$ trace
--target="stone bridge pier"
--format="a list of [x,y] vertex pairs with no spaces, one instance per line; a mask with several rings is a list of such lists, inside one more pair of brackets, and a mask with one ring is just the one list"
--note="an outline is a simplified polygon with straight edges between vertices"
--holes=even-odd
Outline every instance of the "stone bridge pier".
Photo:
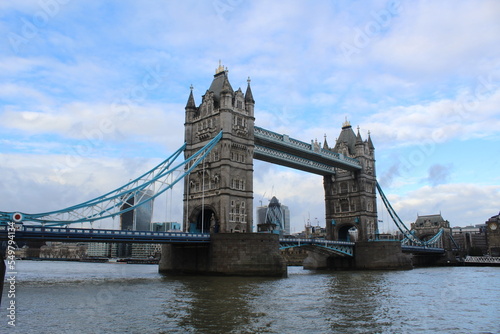
[[411,256],[402,252],[400,241],[360,241],[355,243],[354,253],[354,257],[341,257],[323,252],[308,251],[308,255],[303,264],[305,269],[319,270],[323,269],[332,270],[387,270],[412,269],[413,265]]
[[159,268],[160,273],[183,275],[225,275],[285,277],[287,273],[287,266],[279,251],[279,236],[274,234],[254,233],[219,233],[212,234],[210,244],[186,244],[180,245],[172,244],[163,246]]

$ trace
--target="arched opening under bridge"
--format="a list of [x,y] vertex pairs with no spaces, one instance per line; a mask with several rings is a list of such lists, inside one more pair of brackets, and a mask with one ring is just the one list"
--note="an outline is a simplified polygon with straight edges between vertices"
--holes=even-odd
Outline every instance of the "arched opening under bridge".
[[341,226],[338,230],[338,240],[341,241],[355,242],[358,241],[358,237],[359,229],[354,225],[348,224]]
[[214,209],[210,206],[203,206],[205,207],[200,207],[193,211],[191,218],[190,216],[189,233],[203,233],[218,232],[218,221],[216,213]]

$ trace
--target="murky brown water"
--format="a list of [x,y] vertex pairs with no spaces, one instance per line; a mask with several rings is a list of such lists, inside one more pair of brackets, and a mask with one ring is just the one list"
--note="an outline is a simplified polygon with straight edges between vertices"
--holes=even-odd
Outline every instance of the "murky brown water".
[[281,279],[224,277],[164,277],[158,274],[155,265],[141,265],[18,261],[17,266],[16,297],[16,328],[11,328],[8,323],[6,307],[9,300],[4,292],[0,314],[0,329],[15,333],[436,333],[500,333],[500,268],[484,267],[457,267],[416,269],[409,271],[315,272],[296,267],[289,267],[289,277]]

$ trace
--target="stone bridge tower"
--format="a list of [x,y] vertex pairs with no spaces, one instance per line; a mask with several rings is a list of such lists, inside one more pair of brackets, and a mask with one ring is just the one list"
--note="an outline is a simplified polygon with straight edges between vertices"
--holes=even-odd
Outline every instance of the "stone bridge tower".
[[[376,198],[376,181],[374,147],[369,134],[367,140],[363,141],[359,132],[359,127],[356,135],[347,119],[335,144],[335,146],[330,150],[361,161],[362,169],[356,172],[352,172],[338,169],[336,175],[324,177],[325,203],[327,238],[334,240],[367,241],[375,238],[378,228]],[[356,233],[350,233],[349,230],[354,227],[357,231],[357,240],[352,240],[356,238]],[[325,138],[324,149],[330,149]]]
[[241,89],[234,91],[228,79],[228,70],[219,64],[211,84],[203,97],[201,103],[197,108],[193,95],[192,87],[185,110],[185,141],[187,145],[185,151],[186,159],[197,151],[218,134],[222,129],[223,137],[210,154],[190,175],[185,178],[183,203],[184,209],[184,230],[190,232],[200,232],[245,233],[252,232],[253,218],[253,161],[254,139],[254,102],[249,79],[245,95]]

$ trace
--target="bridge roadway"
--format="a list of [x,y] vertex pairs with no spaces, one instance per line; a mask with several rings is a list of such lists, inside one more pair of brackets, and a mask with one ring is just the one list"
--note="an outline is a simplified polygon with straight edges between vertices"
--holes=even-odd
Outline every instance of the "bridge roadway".
[[[23,226],[17,225],[15,233],[12,238],[15,241],[51,241],[74,242],[100,242],[123,243],[210,243],[210,234],[206,233],[163,232],[139,231],[112,230],[104,229],[94,229],[47,227]],[[9,240],[8,226],[0,226],[0,240]]]
[[331,175],[336,173],[336,168],[351,171],[361,170],[361,163],[357,160],[332,151],[316,147],[312,144],[307,143],[258,127],[254,127],[254,139],[255,143],[254,152],[254,158],[260,160],[304,171],[321,175]]
[[[210,233],[164,232],[140,231],[132,231],[101,229],[89,229],[66,227],[68,228],[52,227],[28,226],[16,224],[15,233],[9,232],[9,226],[4,225],[0,227],[0,241],[6,241],[10,239],[16,241],[50,241],[73,242],[99,242],[122,243],[157,243],[161,244],[182,243],[210,243]],[[280,238],[280,249],[299,247],[340,256],[353,256],[355,243],[344,241],[334,241],[322,239]],[[425,246],[410,246],[402,245],[402,252],[418,254],[442,254],[446,251],[442,248],[438,248]]]

